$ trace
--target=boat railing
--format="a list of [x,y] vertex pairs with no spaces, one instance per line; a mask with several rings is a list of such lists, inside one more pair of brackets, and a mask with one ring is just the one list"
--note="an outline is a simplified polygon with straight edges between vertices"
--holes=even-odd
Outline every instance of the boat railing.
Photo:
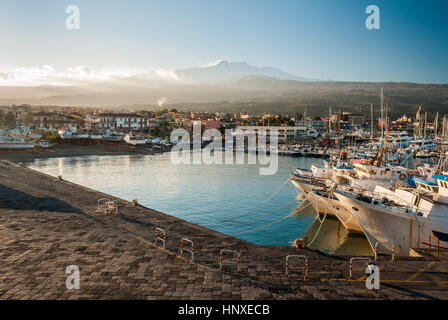
[[[346,195],[351,196],[357,195],[356,199],[367,203],[381,206],[395,211],[399,211],[403,213],[412,214],[417,211],[417,207],[414,205],[405,205],[401,203],[402,199],[397,196],[393,194],[385,193],[374,191],[370,191],[350,186],[338,186],[338,191]],[[379,200],[375,203],[375,199]],[[384,199],[388,199],[385,202]]]
[[[439,258],[439,256],[440,242],[438,237],[431,233],[429,236],[428,243],[428,253],[430,253],[431,249],[431,247],[435,247],[437,251],[436,250],[437,255],[436,256],[438,260]],[[431,240],[431,238],[434,238],[436,241],[437,245],[432,245]]]

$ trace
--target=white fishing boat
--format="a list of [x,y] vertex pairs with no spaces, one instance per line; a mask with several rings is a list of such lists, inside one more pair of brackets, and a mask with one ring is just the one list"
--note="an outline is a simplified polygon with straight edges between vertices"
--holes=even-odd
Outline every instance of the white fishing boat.
[[417,151],[414,156],[414,157],[419,158],[430,158],[431,156],[431,154],[429,150],[427,149],[424,149]]
[[305,132],[301,134],[296,138],[300,139],[316,139],[319,135],[319,134],[316,129],[309,129]]
[[412,151],[414,151],[416,152],[420,150],[429,150],[431,151],[435,149],[437,145],[431,140],[426,139],[422,138],[417,138],[419,139],[412,140],[408,148]]
[[145,144],[147,139],[144,137],[140,137],[133,135],[135,134],[129,133],[125,135],[124,140],[127,143],[131,145],[143,145]]
[[[343,166],[330,168],[323,166],[325,167],[314,167],[313,170],[305,171],[299,170],[291,176],[291,182],[295,187],[301,191],[301,199],[307,199],[312,206],[315,212],[320,215],[334,216],[338,218],[349,233],[362,233],[362,230],[356,220],[352,218],[350,214],[342,205],[325,183],[332,174],[334,170],[352,170],[352,168]],[[321,178],[312,177],[311,179],[298,173],[308,172],[308,177],[313,175],[314,173]]]
[[90,138],[88,133],[80,132],[77,131],[79,130],[76,127],[72,126],[69,127],[64,129],[58,130],[58,135],[63,139],[86,139]]
[[378,166],[368,163],[353,163],[354,172],[336,171],[333,177],[334,181],[339,184],[349,185],[355,188],[359,188],[363,189],[372,190],[378,185],[385,186],[389,186],[392,181],[400,181],[401,185],[407,186],[408,184],[409,169],[402,166]]
[[31,141],[24,138],[13,137],[7,136],[4,136],[0,137],[0,149],[7,150],[11,149],[15,150],[19,150],[34,149],[35,145],[35,143]]
[[394,249],[396,254],[404,256],[410,256],[410,249],[415,249],[426,247],[423,243],[429,240],[430,235],[435,235],[444,247],[448,244],[448,175],[443,174],[433,176],[437,181],[437,190],[432,187],[424,192],[406,189],[391,189],[379,187],[374,192],[352,193],[338,191],[334,193],[342,204],[358,222],[373,249],[377,243],[381,251],[385,251],[391,253]]
[[46,140],[39,140],[36,144],[37,147],[42,148],[49,148],[53,146],[53,145],[50,141]]
[[391,146],[391,147],[395,149],[400,148],[405,148],[409,147],[410,143],[411,143],[412,139],[406,131],[392,131],[390,132],[389,133],[388,142]]
[[123,134],[118,132],[107,130],[105,134],[102,135],[101,140],[113,142],[118,142],[123,140]]
[[98,140],[102,139],[103,136],[100,134],[91,133],[90,135],[90,139],[94,140]]

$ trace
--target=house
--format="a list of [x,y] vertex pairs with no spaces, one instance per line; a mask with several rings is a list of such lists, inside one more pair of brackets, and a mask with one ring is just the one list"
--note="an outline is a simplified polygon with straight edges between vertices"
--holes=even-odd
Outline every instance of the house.
[[141,130],[145,128],[146,128],[146,124],[145,117],[140,115],[129,113],[128,114],[124,113],[119,113],[121,114],[114,114],[115,118],[116,129],[119,130]]
[[259,134],[263,129],[266,134],[266,138],[268,142],[270,139],[270,135],[273,130],[277,130],[278,134],[278,143],[284,143],[298,139],[299,137],[307,132],[307,128],[304,126],[238,126],[237,129],[241,129],[245,133],[254,133]]

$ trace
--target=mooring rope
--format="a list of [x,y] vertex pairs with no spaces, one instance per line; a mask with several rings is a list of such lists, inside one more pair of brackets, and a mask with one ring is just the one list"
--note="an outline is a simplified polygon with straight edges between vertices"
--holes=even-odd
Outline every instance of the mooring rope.
[[240,224],[248,224],[246,223],[252,224],[258,220],[275,212],[287,206],[296,201],[298,201],[296,199],[292,199],[286,203],[261,215],[255,217],[249,221],[247,220],[235,220],[234,219],[233,224],[225,224],[228,226]]
[[[315,235],[311,242],[306,245],[307,248],[314,242],[320,232],[321,229],[323,224],[325,221],[327,216],[327,212],[324,213],[324,216],[322,220],[320,218],[319,212],[317,212],[317,217],[320,223],[318,230]],[[328,197],[327,203],[327,207],[331,209],[329,204],[331,199],[330,197],[333,192],[333,188],[330,188],[330,189],[327,193],[331,194]]]
[[[252,224],[258,220],[279,210],[287,206],[293,202],[298,200],[296,199],[291,199],[293,200],[289,201],[285,204],[281,205],[281,206],[271,210],[259,216],[254,217],[255,220],[248,221],[242,220],[244,221],[233,221],[236,223],[230,225],[245,224],[249,223]],[[307,197],[302,200],[302,204],[306,201],[310,202],[298,210],[293,212],[292,215],[298,215],[298,213],[308,206],[313,204],[318,199],[314,199],[314,201],[308,201],[312,195],[310,192]],[[326,194],[325,192],[324,195]],[[228,223],[227,226],[229,225]]]
[[231,222],[243,217],[250,215],[252,213],[257,211],[262,205],[266,203],[270,200],[281,191],[284,186],[289,182],[290,178],[289,176],[286,181],[285,181],[271,193],[272,194],[260,203],[254,208],[233,218],[221,220],[224,222]]
[[[244,231],[238,233],[232,234],[230,235],[234,236],[248,233],[264,229],[280,222],[296,214],[296,212],[293,212],[271,223],[258,227]],[[313,201],[308,203],[308,204],[301,208],[301,210],[302,210],[311,205],[312,205]],[[331,191],[331,190],[323,194],[324,195],[327,193]],[[317,199],[313,200],[316,201],[317,201]]]

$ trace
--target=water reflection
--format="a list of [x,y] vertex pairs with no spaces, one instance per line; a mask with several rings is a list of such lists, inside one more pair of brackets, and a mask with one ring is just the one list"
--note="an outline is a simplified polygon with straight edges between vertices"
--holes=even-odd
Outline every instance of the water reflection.
[[[267,228],[252,232],[252,230],[271,223],[291,214],[302,201],[296,200],[297,191],[289,182],[284,183],[289,176],[288,164],[294,167],[310,167],[313,162],[321,163],[321,159],[279,157],[279,170],[274,176],[259,176],[260,165],[250,165],[246,164],[230,165],[226,164],[216,165],[172,164],[168,154],[155,156],[95,156],[38,160],[30,164],[31,167],[54,176],[62,175],[64,179],[129,200],[136,199],[143,205],[192,222],[229,234],[254,243],[268,245],[288,245],[294,240],[302,235],[313,221],[315,217],[307,215],[289,217]],[[273,192],[283,185],[280,191],[273,195]],[[243,215],[239,220],[234,218]]]
[[[320,224],[311,206],[297,198],[297,190],[287,180],[290,174],[287,166],[309,168],[314,163],[321,164],[323,160],[303,157],[299,158],[279,157],[279,169],[274,176],[259,176],[259,165],[239,164],[241,165],[172,164],[168,154],[154,156],[96,156],[35,160],[30,167],[54,176],[62,175],[64,179],[128,200],[138,199],[140,203],[148,207],[213,229],[257,244],[270,245],[289,245],[296,239],[302,237],[309,242],[315,237],[315,233]],[[327,218],[311,247],[333,254],[371,254],[371,249],[364,237],[350,235],[337,220]],[[277,223],[275,222],[293,213],[293,215]],[[269,228],[257,229],[273,223]]]

